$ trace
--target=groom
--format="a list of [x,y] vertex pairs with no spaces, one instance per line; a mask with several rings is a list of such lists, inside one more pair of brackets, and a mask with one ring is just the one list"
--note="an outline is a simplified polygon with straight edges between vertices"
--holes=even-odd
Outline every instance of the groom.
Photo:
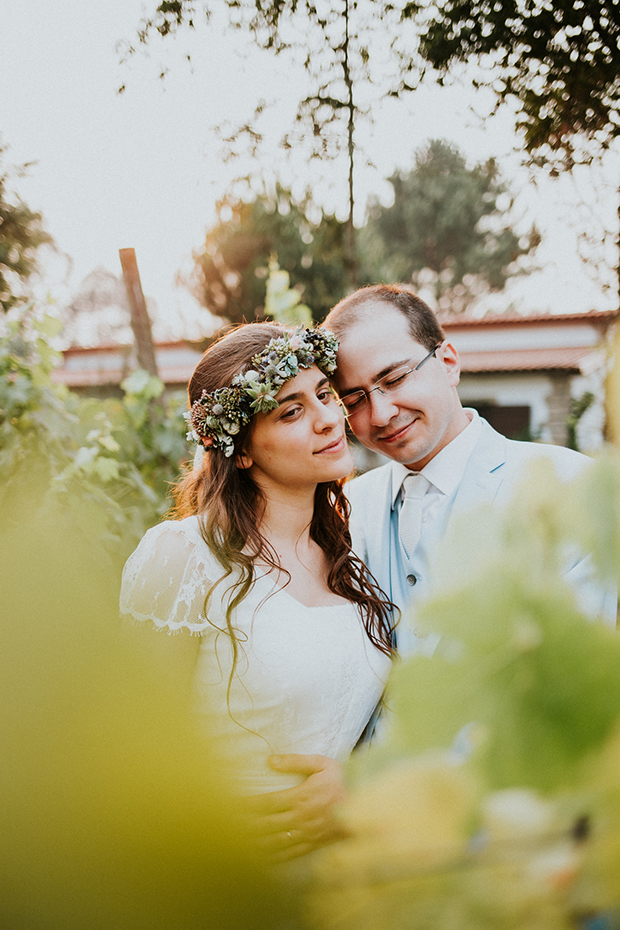
[[[380,285],[361,289],[341,301],[329,314],[324,325],[340,339],[335,385],[347,411],[349,424],[356,437],[368,448],[392,459],[389,463],[353,480],[346,488],[352,507],[351,528],[355,552],[365,561],[381,588],[406,613],[398,631],[398,651],[406,655],[420,648],[433,648],[434,643],[417,639],[408,618],[415,614],[415,605],[425,597],[441,554],[441,542],[454,519],[486,502],[500,506],[509,500],[529,463],[541,459],[551,460],[561,481],[573,479],[590,462],[585,456],[562,447],[506,440],[473,410],[463,409],[457,391],[460,373],[459,357],[429,307],[409,287]],[[262,809],[274,843],[296,856],[338,838],[338,828],[330,816],[330,807],[343,796],[338,764],[323,757],[288,755],[270,763],[280,771],[295,771],[309,776],[299,787],[265,797]],[[567,580],[572,584],[584,613],[615,625],[618,595],[589,581],[589,560],[584,558],[567,567]],[[476,548],[476,519],[471,519],[472,551]]]
[[[548,459],[562,482],[570,481],[592,462],[589,458],[564,447],[506,440],[472,409],[463,409],[457,391],[461,361],[429,307],[408,287],[380,285],[361,289],[340,302],[330,313],[324,325],[340,339],[335,385],[345,406],[352,431],[365,446],[386,456],[393,461],[352,481],[346,488],[352,507],[351,529],[356,553],[363,559],[383,590],[409,616],[415,615],[415,605],[425,598],[441,555],[441,542],[455,519],[486,503],[500,508],[510,500],[532,462]],[[615,625],[617,592],[604,589],[590,581],[590,562],[586,557],[567,567],[566,576],[586,614]],[[398,630],[398,651],[407,654],[417,647],[405,630]],[[477,522],[470,520],[471,549],[476,550]]]

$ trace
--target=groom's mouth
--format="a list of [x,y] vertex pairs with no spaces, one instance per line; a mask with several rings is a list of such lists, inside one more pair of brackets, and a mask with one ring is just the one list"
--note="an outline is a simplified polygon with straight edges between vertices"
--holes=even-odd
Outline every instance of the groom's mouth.
[[387,444],[389,445],[397,442],[405,437],[410,429],[416,421],[415,419],[396,430],[386,435],[378,436],[378,442]]

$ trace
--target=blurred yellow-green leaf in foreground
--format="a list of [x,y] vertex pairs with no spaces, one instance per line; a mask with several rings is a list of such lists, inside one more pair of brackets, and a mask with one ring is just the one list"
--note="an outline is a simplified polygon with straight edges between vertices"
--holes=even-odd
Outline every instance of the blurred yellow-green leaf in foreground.
[[[120,570],[100,548],[97,536],[73,531],[70,518],[35,506],[41,490],[34,481],[22,485],[23,509],[16,498],[0,518],[0,545],[2,622],[0,626],[0,742],[3,748],[0,769],[0,926],[5,930],[184,930],[211,928],[218,930],[279,927],[287,912],[278,890],[254,858],[225,787],[217,779],[208,745],[194,730],[181,695],[174,694],[137,655],[122,651],[118,634],[117,600]],[[14,520],[21,508],[28,518]]]
[[[431,596],[409,621],[420,635],[434,634],[438,645],[397,665],[390,688],[387,724],[377,744],[350,763],[351,796],[341,812],[351,837],[323,853],[317,864],[318,886],[309,903],[315,926],[325,930],[574,930],[595,916],[604,930],[617,926],[620,898],[620,642],[616,631],[587,617],[600,592],[617,582],[620,572],[620,468],[611,451],[570,485],[560,485],[551,466],[539,465],[527,473],[507,513],[488,507],[468,513],[444,542]],[[577,571],[590,579],[577,596],[565,579]]]

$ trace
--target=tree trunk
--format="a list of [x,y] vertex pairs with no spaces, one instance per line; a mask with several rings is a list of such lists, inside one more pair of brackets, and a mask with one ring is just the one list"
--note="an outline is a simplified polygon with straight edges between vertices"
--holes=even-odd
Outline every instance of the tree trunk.
[[131,325],[135,341],[139,367],[147,371],[152,375],[158,376],[157,368],[150,321],[141,285],[135,252],[133,248],[119,250],[124,282],[130,309]]

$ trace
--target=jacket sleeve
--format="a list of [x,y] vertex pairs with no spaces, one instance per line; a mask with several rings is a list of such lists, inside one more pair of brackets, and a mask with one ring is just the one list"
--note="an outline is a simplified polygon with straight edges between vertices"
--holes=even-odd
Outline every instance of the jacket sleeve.
[[588,555],[580,559],[566,571],[565,576],[575,595],[580,609],[589,619],[602,622],[612,628],[616,627],[618,608],[618,588],[616,583],[609,582],[605,585],[594,571],[592,557]]

